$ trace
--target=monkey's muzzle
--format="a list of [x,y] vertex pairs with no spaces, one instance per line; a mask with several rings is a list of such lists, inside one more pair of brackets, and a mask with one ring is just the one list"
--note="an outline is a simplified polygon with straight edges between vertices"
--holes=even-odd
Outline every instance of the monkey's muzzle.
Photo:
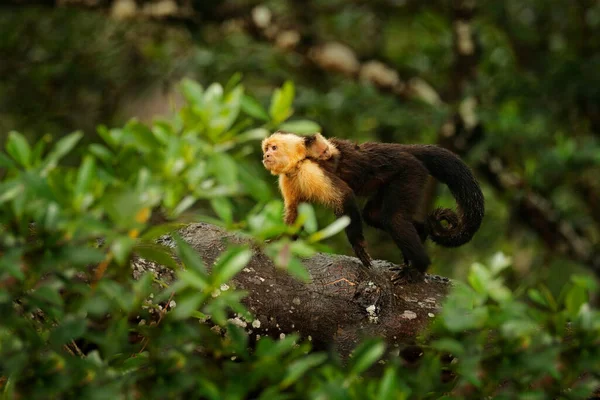
[[273,160],[265,157],[262,161],[263,165],[265,168],[270,170],[270,168],[273,164]]

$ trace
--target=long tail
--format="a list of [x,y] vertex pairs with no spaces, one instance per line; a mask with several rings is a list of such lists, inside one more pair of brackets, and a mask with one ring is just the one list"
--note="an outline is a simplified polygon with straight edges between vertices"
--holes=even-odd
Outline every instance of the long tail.
[[450,151],[441,147],[433,145],[407,145],[405,150],[412,154],[423,163],[433,177],[447,185],[457,202],[457,212],[447,208],[437,208],[430,213],[426,222],[427,231],[435,243],[447,247],[458,247],[470,241],[482,223],[485,209],[483,194],[478,183],[469,167],[456,155]]

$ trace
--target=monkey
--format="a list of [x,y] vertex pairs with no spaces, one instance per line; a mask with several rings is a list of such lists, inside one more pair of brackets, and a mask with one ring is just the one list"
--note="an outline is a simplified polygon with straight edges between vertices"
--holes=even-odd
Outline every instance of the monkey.
[[[286,224],[293,224],[297,217],[297,208],[300,202],[314,202],[333,209],[335,216],[347,215],[351,222],[344,230],[356,256],[367,269],[371,267],[372,259],[367,250],[363,233],[362,220],[368,225],[387,232],[403,254],[406,268],[401,268],[393,281],[397,282],[422,280],[431,261],[425,250],[424,243],[428,237],[437,244],[447,247],[458,247],[470,241],[481,225],[485,211],[484,198],[479,184],[468,166],[454,153],[437,145],[405,144],[370,142],[359,144],[339,138],[325,138],[319,133],[303,136],[287,132],[278,131],[262,141],[263,164],[272,174],[279,176],[279,187],[283,197],[285,210],[284,220]],[[421,202],[427,180],[430,175],[448,186],[457,202],[457,211],[445,208],[439,208],[432,211],[424,221],[413,220]],[[357,197],[369,197],[361,212],[357,201]]]

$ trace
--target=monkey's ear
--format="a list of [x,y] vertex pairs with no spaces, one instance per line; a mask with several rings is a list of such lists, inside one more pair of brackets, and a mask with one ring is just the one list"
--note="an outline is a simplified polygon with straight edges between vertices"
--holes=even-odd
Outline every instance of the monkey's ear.
[[319,133],[312,134],[314,135],[305,136],[305,144],[307,152],[307,156],[311,158],[325,160],[331,157],[330,145],[328,141]]

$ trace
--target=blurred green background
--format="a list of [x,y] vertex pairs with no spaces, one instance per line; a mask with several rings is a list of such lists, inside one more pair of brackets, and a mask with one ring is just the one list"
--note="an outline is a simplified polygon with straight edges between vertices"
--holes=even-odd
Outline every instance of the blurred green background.
[[[0,7],[0,138],[3,142],[11,128],[22,132],[30,139],[46,138],[49,142],[80,128],[88,142],[97,141],[96,125],[120,126],[133,116],[143,121],[172,114],[182,102],[176,86],[183,77],[190,77],[202,83],[225,82],[236,73],[242,73],[245,89],[266,106],[271,92],[288,79],[296,84],[295,119],[311,119],[321,125],[323,134],[361,141],[371,140],[406,143],[439,143],[459,153],[475,171],[483,186],[487,209],[483,226],[472,242],[456,250],[427,245],[434,262],[431,272],[462,279],[472,261],[487,261],[500,251],[513,258],[513,284],[541,279],[556,293],[572,273],[600,274],[598,244],[600,221],[600,2],[592,0],[564,1],[528,0],[484,1],[356,0],[256,1],[251,0],[138,2],[120,1],[71,1],[60,7],[52,1],[9,1]],[[401,262],[402,256],[387,235],[366,228],[369,248],[373,257]],[[426,208],[455,202],[445,188],[433,186]],[[352,254],[343,234],[328,241],[334,252]],[[256,160],[256,173],[268,175],[260,166],[260,147],[257,141],[249,156]],[[319,220],[323,225],[335,219],[330,212],[318,207]],[[236,210],[241,216],[255,205],[248,199]],[[272,192],[277,195],[276,177],[270,177]]]

